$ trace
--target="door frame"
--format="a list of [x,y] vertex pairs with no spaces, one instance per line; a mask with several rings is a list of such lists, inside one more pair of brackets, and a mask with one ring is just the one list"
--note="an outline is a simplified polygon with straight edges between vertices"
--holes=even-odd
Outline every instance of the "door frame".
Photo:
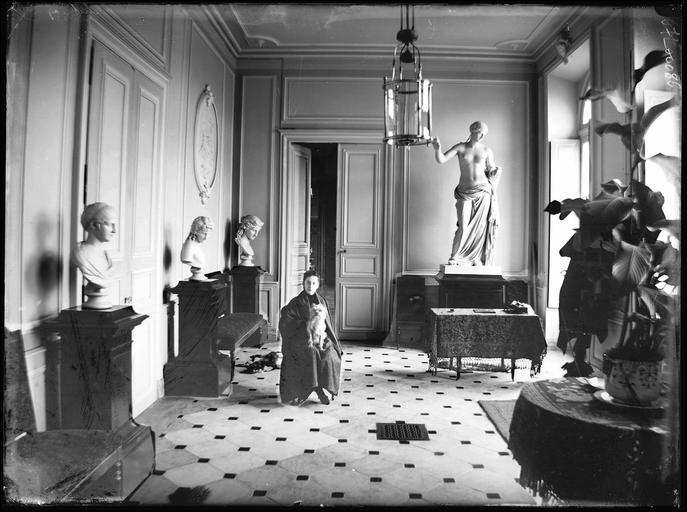
[[[161,139],[157,159],[157,174],[153,186],[156,191],[157,209],[153,214],[151,221],[157,228],[152,231],[158,233],[154,251],[157,261],[162,261],[163,243],[162,230],[163,220],[164,188],[165,164],[164,166],[167,98],[169,91],[169,76],[132,48],[130,40],[121,40],[111,30],[108,19],[97,11],[91,11],[81,19],[82,36],[79,49],[79,85],[76,92],[77,100],[75,131],[74,172],[72,178],[72,193],[74,198],[69,217],[71,223],[70,240],[80,241],[84,235],[79,219],[86,202],[87,173],[93,172],[87,169],[90,102],[92,84],[90,83],[91,59],[96,41],[114,53],[155,84],[161,89],[161,117],[159,126]],[[155,344],[150,353],[154,355],[149,363],[151,370],[157,372],[155,389],[147,394],[139,403],[148,403],[133,413],[138,415],[164,395],[162,368],[167,356],[166,306],[159,302],[158,307],[159,322],[151,328],[153,335],[149,342]],[[81,280],[74,266],[70,265],[69,278],[69,296],[71,304],[79,304],[82,298],[81,291]],[[164,283],[164,269],[158,265],[154,272],[155,283]],[[132,407],[134,399],[133,395],[138,391],[132,387]]]
[[[286,187],[290,144],[299,143],[370,144],[377,140],[383,144],[379,130],[347,130],[325,129],[281,129],[280,134],[281,153],[279,206],[280,220],[278,239],[279,243],[278,279],[281,283],[286,277],[285,272],[288,254],[287,248],[283,242],[286,238],[288,226],[287,221],[287,206],[289,202],[289,192]],[[394,229],[393,214],[394,182],[392,172],[395,166],[394,153],[387,144],[383,151],[382,178],[384,179],[382,209],[383,222],[382,231],[382,242],[384,249],[382,259],[383,268],[381,274],[383,286],[380,295],[380,312],[389,311],[389,305],[393,265]],[[279,298],[280,302],[279,308],[286,304],[292,297],[286,297],[286,290],[284,286],[280,286]],[[384,314],[381,326],[382,331],[388,331],[391,319]]]

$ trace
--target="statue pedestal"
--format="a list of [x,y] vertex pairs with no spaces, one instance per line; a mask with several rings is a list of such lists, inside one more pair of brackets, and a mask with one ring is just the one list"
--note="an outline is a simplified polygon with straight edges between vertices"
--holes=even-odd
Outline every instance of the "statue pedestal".
[[506,302],[506,293],[507,281],[503,278],[499,267],[445,265],[441,264],[439,273],[435,277],[439,284],[439,307],[474,308],[502,308]]
[[[61,335],[54,349],[59,360],[59,374],[55,384],[59,391],[56,407],[59,429],[33,433],[19,440],[15,445],[22,455],[16,461],[13,471],[26,471],[31,477],[24,481],[29,497],[35,497],[44,492],[54,492],[54,500],[67,498],[89,502],[102,500],[121,501],[134,491],[149,475],[154,468],[155,457],[153,432],[150,427],[134,423],[131,417],[132,392],[131,385],[131,346],[133,329],[149,316],[136,313],[131,306],[118,305],[107,309],[95,310],[79,306],[62,310],[56,319],[45,324],[49,329]],[[37,480],[40,484],[37,489],[31,489],[31,483]],[[61,464],[49,462],[51,457]]]
[[[260,314],[260,285],[264,271],[260,266],[243,266],[239,265],[232,268],[230,274],[232,283],[231,290],[232,295],[233,313],[246,312]],[[254,346],[259,346],[265,341],[260,333],[256,333],[242,344],[247,347]]]
[[218,397],[231,385],[232,361],[230,357],[219,352],[218,321],[227,313],[226,300],[226,284],[218,280],[205,281],[180,281],[176,287],[170,290],[179,296],[179,337],[178,356],[166,363],[163,370],[166,396],[191,396]]
[[55,321],[50,323],[61,335],[60,350],[61,354],[60,369],[60,424],[62,429],[85,429],[116,430],[129,422],[131,411],[131,355],[132,329],[146,319],[147,315],[137,314],[131,306],[117,306],[103,310],[86,309],[79,306],[62,310]]

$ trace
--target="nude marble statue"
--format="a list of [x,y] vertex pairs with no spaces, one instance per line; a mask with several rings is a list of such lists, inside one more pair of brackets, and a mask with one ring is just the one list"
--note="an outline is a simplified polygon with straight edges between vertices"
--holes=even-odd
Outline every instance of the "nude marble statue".
[[456,200],[457,228],[454,236],[448,265],[477,266],[488,266],[493,265],[496,230],[498,223],[498,211],[496,199],[496,187],[501,174],[501,168],[495,165],[492,151],[482,142],[488,131],[487,124],[479,120],[469,126],[470,134],[467,141],[457,143],[443,154],[439,138],[433,139],[432,144],[435,150],[436,161],[441,164],[458,157],[459,182],[453,193]]

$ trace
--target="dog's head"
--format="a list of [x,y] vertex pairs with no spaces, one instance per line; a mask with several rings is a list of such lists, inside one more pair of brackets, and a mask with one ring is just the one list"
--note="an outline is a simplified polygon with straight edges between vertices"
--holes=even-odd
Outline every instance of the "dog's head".
[[310,317],[325,317],[326,310],[324,305],[320,304],[313,304],[310,309]]

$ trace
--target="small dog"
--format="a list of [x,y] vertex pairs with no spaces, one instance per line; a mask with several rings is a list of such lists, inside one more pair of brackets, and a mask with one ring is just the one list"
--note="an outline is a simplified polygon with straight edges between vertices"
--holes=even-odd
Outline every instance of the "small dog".
[[324,342],[327,337],[326,332],[326,309],[324,305],[320,304],[313,304],[310,309],[310,315],[307,324],[308,346],[317,348],[322,351]]

